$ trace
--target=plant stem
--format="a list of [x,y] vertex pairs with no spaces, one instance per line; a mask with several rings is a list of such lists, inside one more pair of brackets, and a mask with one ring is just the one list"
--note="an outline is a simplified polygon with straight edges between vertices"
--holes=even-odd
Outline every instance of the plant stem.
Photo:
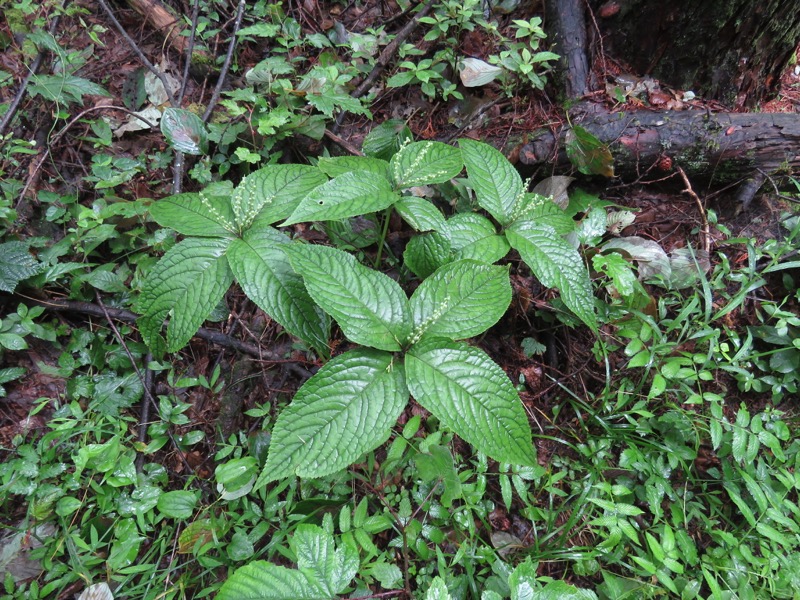
[[379,267],[385,242],[388,232],[388,228],[391,216],[392,207],[391,206],[384,210],[384,215],[383,226],[377,252],[376,257],[374,264],[374,268],[378,269]]

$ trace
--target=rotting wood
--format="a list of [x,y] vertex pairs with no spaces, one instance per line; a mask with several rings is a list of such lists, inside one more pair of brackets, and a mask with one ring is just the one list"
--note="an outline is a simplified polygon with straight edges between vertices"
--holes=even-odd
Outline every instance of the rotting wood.
[[[748,179],[758,172],[791,174],[800,171],[800,118],[795,114],[773,113],[715,113],[704,110],[664,111],[649,111],[645,110],[608,112],[597,106],[586,104],[583,117],[572,117],[572,124],[581,126],[608,146],[613,156],[616,174],[626,180],[657,180],[675,172],[673,168],[679,166],[692,178],[710,187],[718,187]],[[549,164],[561,172],[572,168],[565,151],[566,128],[560,132],[542,131],[531,134],[520,152],[520,163],[530,166]]]

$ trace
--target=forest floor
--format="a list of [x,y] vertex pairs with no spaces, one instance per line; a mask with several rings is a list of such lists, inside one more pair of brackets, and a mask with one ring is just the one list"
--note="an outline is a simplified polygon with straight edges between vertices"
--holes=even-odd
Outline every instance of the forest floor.
[[[58,36],[61,54],[54,53],[46,66],[56,73],[59,64],[80,63],[79,77],[102,84],[108,96],[87,92],[80,103],[53,102],[45,90],[25,97],[10,131],[14,139],[38,142],[23,153],[7,139],[2,176],[9,182],[4,191],[18,217],[4,227],[3,241],[30,240],[39,253],[77,232],[60,256],[74,264],[113,262],[115,271],[131,255],[145,265],[147,259],[123,237],[149,236],[157,229],[138,215],[119,212],[110,232],[91,228],[100,208],[148,198],[156,200],[172,194],[171,151],[157,128],[112,135],[100,116],[109,117],[112,128],[128,120],[128,114],[112,107],[130,107],[142,63],[100,8],[91,8],[79,17],[64,17]],[[228,316],[206,327],[267,350],[272,358],[260,360],[198,338],[167,360],[175,378],[212,378],[217,367],[230,388],[174,385],[157,377],[155,395],[179,394],[189,420],[172,426],[174,437],[201,430],[205,438],[183,453],[168,445],[149,459],[162,463],[172,481],[184,481],[190,471],[200,481],[212,483],[227,436],[238,431],[257,433],[262,423],[261,407],[283,404],[324,362],[294,341],[235,286],[227,295]],[[510,258],[515,296],[507,316],[476,341],[515,383],[531,420],[540,466],[549,467],[557,454],[564,460],[579,459],[573,446],[559,443],[560,437],[587,443],[587,410],[563,410],[568,397],[595,398],[630,377],[625,343],[609,354],[606,365],[594,354],[595,334],[586,328],[565,326],[546,312],[554,291],[542,287],[516,258]],[[459,87],[463,99],[425,96],[416,86],[378,87],[370,106],[372,117],[348,114],[334,135],[316,138],[285,134],[271,149],[268,160],[300,162],[325,154],[340,155],[360,146],[373,125],[391,119],[405,120],[416,140],[450,141],[461,137],[489,141],[515,163],[526,133],[543,127],[556,131],[568,124],[554,90],[519,89],[511,97],[494,84],[471,89]],[[709,274],[722,262],[731,273],[754,262],[753,246],[736,241],[747,238],[759,247],[786,235],[780,224],[797,200],[780,198],[767,184],[746,211],[733,203],[734,190],[695,188],[692,196],[676,171],[652,183],[580,176],[573,185],[607,202],[635,213],[635,220],[618,233],[654,241],[667,253],[710,240]],[[83,367],[95,377],[102,375],[102,361],[121,361],[122,350],[110,342],[78,349],[74,331],[107,329],[105,318],[73,312],[44,313],[51,335],[28,337],[27,348],[0,353],[3,368],[22,367],[25,375],[7,383],[0,408],[0,454],[10,460],[21,439],[33,441],[51,429],[51,419],[63,416],[63,404],[42,402],[49,398],[79,398],[65,353],[90,355]],[[717,110],[724,108],[661,85],[656,89],[625,88],[626,67],[609,56],[593,64],[594,80],[605,83],[588,98],[612,110],[701,107]],[[394,2],[330,3],[307,1],[293,12],[300,36],[329,35],[336,27],[363,32],[378,27],[400,11]],[[40,304],[65,299],[96,304],[101,295],[109,308],[129,309],[129,291],[112,285],[87,288],[87,279],[69,277],[40,288],[20,286],[13,295],[0,291],[0,318],[5,319],[30,298]],[[725,397],[726,415],[734,419],[741,404],[755,414],[777,403],[772,389],[742,389],[732,371],[716,371],[702,391]],[[178,78],[181,71],[169,44],[131,9],[115,6],[120,21],[152,64],[165,66]],[[745,301],[710,327],[723,327],[742,334],[763,323],[761,299],[784,298],[785,270],[771,273],[755,299]],[[0,96],[6,105],[28,72],[33,53],[6,24],[0,61],[4,81]],[[496,507],[488,517],[492,527],[528,544],[532,524],[507,503],[503,486],[490,486],[486,496]],[[271,40],[248,39],[237,47],[227,90],[246,86],[245,74],[269,54]],[[800,112],[800,69],[791,65],[783,76],[777,97],[759,108],[764,112]],[[214,73],[198,71],[188,78],[181,106],[202,112],[212,97]],[[227,42],[225,30],[236,14],[226,3],[217,3],[215,16],[203,41],[213,54],[223,55]],[[457,50],[462,55],[485,58],[498,50],[491,38],[478,28],[460,35]],[[2,523],[8,527],[27,518],[32,510],[24,496],[3,497]],[[256,153],[263,138],[245,110],[234,119],[219,106],[217,122],[239,120]],[[714,451],[703,444],[695,461],[704,473],[720,463]],[[565,558],[542,563],[537,574],[561,577]],[[797,395],[787,393],[779,406],[791,420],[798,412]],[[428,413],[413,401],[399,419],[399,426]],[[527,337],[541,342],[547,350],[539,355],[526,352],[520,342]],[[335,329],[331,344],[335,355],[347,349],[349,342]],[[577,527],[570,544],[591,545],[591,535]],[[200,158],[186,156],[185,173],[199,173]],[[691,337],[670,351],[675,355],[695,351]],[[319,50],[304,63],[306,69],[331,58]],[[246,174],[246,163],[228,164],[230,179]],[[543,168],[523,174],[535,182],[555,174]],[[187,175],[183,191],[198,191],[205,183]],[[411,37],[424,56],[436,44]],[[467,444],[454,439],[453,454],[470,455]],[[388,234],[402,240],[402,225],[392,222]],[[597,580],[572,573],[566,579],[578,584]],[[80,585],[62,588],[57,598],[80,592]],[[727,294],[735,297],[740,282],[730,279]],[[139,408],[131,407],[129,428],[133,432]],[[123,333],[136,345],[136,332],[125,324]],[[647,285],[655,304],[663,291]],[[354,496],[375,494],[366,483]],[[297,47],[287,53],[293,58],[310,49]],[[798,311],[797,300],[782,307],[789,312]],[[366,247],[363,255],[372,259],[378,250]],[[138,266],[127,266],[128,284]],[[256,107],[246,97],[238,107]],[[42,163],[42,147],[50,151]],[[713,214],[707,234],[702,230]],[[509,15],[500,24],[510,27]]]

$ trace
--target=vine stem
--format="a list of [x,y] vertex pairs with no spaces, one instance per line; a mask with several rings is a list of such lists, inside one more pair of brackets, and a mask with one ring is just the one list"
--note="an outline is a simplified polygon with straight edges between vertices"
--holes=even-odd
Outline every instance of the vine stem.
[[391,216],[392,207],[391,206],[384,210],[384,217],[382,230],[379,244],[376,257],[374,264],[374,268],[378,270],[382,256],[382,254],[388,232],[388,229]]

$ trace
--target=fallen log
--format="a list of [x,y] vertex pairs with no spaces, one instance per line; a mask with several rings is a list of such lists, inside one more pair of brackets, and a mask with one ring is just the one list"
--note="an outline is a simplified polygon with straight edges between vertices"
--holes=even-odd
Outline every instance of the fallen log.
[[[715,113],[707,110],[653,111],[642,110],[609,112],[596,105],[584,104],[572,119],[572,123],[583,128],[608,146],[614,159],[615,174],[628,181],[634,180],[644,182],[662,179],[680,166],[692,179],[714,188],[742,182],[752,182],[741,187],[739,201],[747,203],[767,177],[775,175],[790,175],[800,173],[800,115],[780,113]],[[572,167],[565,150],[568,127],[558,132],[543,130],[529,134],[527,143],[520,149],[520,162],[524,165],[535,166],[547,163],[559,171],[569,171]]]

